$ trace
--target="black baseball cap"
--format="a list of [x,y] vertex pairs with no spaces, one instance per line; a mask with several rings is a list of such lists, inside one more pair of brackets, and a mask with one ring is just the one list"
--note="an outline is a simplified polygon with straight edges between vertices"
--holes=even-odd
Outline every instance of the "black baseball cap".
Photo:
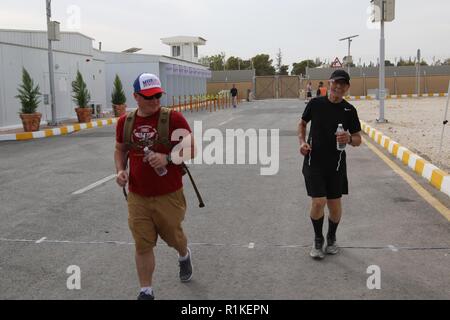
[[350,75],[344,70],[340,69],[333,72],[330,78],[330,80],[346,80],[344,81],[348,84],[350,84]]

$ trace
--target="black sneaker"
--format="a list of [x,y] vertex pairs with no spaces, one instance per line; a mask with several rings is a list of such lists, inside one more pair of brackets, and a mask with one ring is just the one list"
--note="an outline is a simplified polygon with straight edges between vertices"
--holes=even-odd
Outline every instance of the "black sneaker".
[[140,292],[139,296],[138,296],[137,300],[154,300],[155,298],[153,294],[148,294],[145,292]]
[[191,258],[191,252],[189,248],[188,249],[188,256],[187,260],[183,261],[179,261],[180,271],[179,270],[179,275],[181,282],[188,282],[190,281],[192,277],[193,269]]
[[320,260],[324,258],[325,256],[325,255],[323,251],[324,239],[322,238],[315,238],[314,243],[310,252],[310,256],[314,259]]

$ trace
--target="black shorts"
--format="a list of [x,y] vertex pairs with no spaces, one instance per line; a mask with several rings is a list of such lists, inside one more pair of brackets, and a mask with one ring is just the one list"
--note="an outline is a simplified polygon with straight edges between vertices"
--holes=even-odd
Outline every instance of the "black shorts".
[[307,97],[310,98],[312,97],[312,93],[311,92],[307,92]]
[[303,173],[305,180],[306,187],[308,196],[315,198],[323,198],[325,197],[329,200],[340,199],[344,195],[348,195],[348,183],[347,174],[345,168],[338,171],[320,172],[312,172],[309,170],[304,170]]

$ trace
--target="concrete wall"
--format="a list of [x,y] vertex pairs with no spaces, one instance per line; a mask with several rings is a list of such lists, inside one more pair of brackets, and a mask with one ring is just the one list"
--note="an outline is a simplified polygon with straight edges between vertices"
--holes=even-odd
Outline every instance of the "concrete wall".
[[[417,77],[390,77],[386,79],[386,88],[389,94],[413,94],[417,92]],[[450,79],[450,75],[448,76],[429,76],[421,78],[420,93],[447,93]],[[351,83],[350,94],[353,96],[363,96],[367,94],[368,90],[378,89],[379,85],[379,78],[371,78],[352,78]],[[325,79],[311,80],[314,90],[316,90],[320,81],[323,81],[328,88],[328,79],[324,78]],[[307,80],[303,80],[302,90],[306,90]]]
[[[207,85],[207,94],[214,95],[221,91],[222,90],[231,90],[232,86],[233,83],[227,82],[221,82],[223,83],[217,82],[208,82]],[[240,98],[245,99],[247,98],[247,91],[249,88],[252,92],[253,90],[253,82],[235,82],[236,87],[238,90],[238,94]]]

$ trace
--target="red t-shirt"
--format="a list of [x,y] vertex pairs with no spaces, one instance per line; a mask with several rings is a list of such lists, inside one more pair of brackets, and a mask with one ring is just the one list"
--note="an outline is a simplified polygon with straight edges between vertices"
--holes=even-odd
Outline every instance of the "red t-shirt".
[[[168,173],[163,177],[158,176],[150,164],[143,162],[144,153],[143,146],[136,149],[132,148],[129,153],[130,174],[129,175],[129,190],[134,193],[147,197],[164,195],[177,191],[183,187],[182,180],[182,167],[172,164],[167,165]],[[157,127],[160,111],[149,117],[142,117],[136,116],[132,134],[132,142],[143,142],[145,138],[148,139],[150,149],[158,153],[169,154],[171,150],[159,144],[154,144],[158,137]],[[190,133],[192,132],[189,125],[181,113],[172,110],[170,115],[169,128],[169,141],[174,130],[179,129],[185,129]],[[116,132],[116,141],[119,143],[124,143],[123,137],[124,125],[127,115],[123,115],[118,121]],[[172,147],[179,143],[178,141],[172,142],[171,140]]]

